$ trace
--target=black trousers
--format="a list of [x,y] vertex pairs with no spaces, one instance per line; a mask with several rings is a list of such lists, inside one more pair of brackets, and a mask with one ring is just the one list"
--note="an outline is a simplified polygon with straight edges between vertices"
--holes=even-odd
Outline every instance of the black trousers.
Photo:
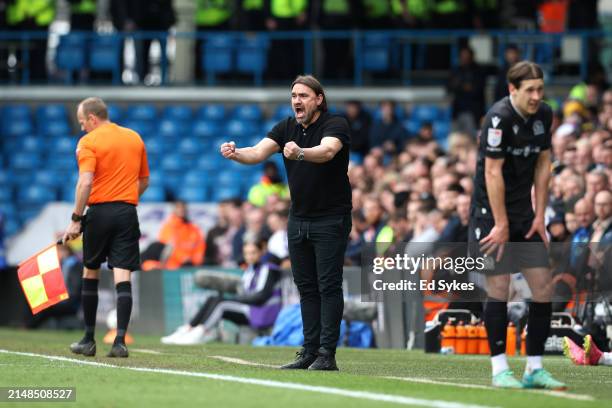
[[304,347],[307,351],[315,353],[320,346],[334,352],[339,339],[340,327],[344,307],[342,286],[343,280],[343,260],[352,224],[350,215],[338,215],[312,220],[308,220],[290,216],[288,226],[288,241],[290,257],[294,280],[299,292],[303,325]]

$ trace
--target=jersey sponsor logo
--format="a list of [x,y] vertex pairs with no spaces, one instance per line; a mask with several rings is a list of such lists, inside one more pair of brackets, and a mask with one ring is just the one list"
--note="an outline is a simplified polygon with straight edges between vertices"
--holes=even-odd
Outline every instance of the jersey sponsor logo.
[[518,148],[508,147],[506,151],[514,156],[522,156],[527,157],[531,154],[539,154],[541,150],[541,146],[536,146],[528,145],[522,148]]
[[487,141],[488,145],[492,147],[497,147],[501,144],[502,136],[502,130],[500,129],[489,128],[488,130]]
[[512,128],[515,135],[517,135],[519,128],[519,126],[515,124]]
[[499,124],[501,120],[501,118],[497,116],[494,116],[491,120],[493,127],[496,129]]
[[543,123],[539,120],[538,120],[534,122],[533,127],[533,132],[535,136],[542,134],[545,132]]

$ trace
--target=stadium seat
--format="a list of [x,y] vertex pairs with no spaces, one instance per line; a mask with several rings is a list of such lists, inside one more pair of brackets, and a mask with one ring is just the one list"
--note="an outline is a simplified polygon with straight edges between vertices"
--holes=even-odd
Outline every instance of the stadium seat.
[[149,159],[154,156],[162,155],[168,152],[169,147],[167,140],[161,137],[148,137],[143,139],[146,147],[147,155]]
[[150,186],[155,185],[163,185],[164,179],[164,175],[163,171],[156,169],[150,169],[149,180],[149,184]]
[[127,120],[132,120],[151,121],[157,118],[157,110],[154,105],[148,104],[141,104],[137,105],[133,105],[128,108],[125,116]]
[[45,151],[46,144],[46,140],[39,137],[41,136],[27,135],[20,138],[13,138],[6,140],[3,149],[6,153],[12,154],[18,152],[40,153]]
[[242,175],[235,171],[225,170],[218,173],[214,178],[214,184],[218,186],[240,186],[242,183],[242,179],[241,181]]
[[208,104],[201,107],[197,112],[197,117],[203,119],[214,121],[223,121],[226,115],[225,106],[218,104]]
[[75,155],[78,142],[77,137],[65,136],[49,140],[50,145],[50,149],[51,153],[59,155]]
[[42,204],[37,204],[24,206],[19,208],[18,215],[19,221],[21,225],[25,225],[32,220],[38,216],[41,211],[44,207],[44,203]]
[[433,122],[440,118],[441,114],[441,110],[437,106],[433,105],[417,105],[413,107],[413,108],[410,114],[411,118],[416,120],[420,122]]
[[12,184],[13,174],[14,173],[10,170],[6,169],[0,169],[0,187],[2,187],[7,186]]
[[407,130],[410,135],[415,135],[419,132],[421,124],[420,122],[411,118],[403,121],[403,127]]
[[291,105],[289,104],[282,104],[277,106],[275,110],[271,121],[275,123],[289,116],[293,117],[294,113]]
[[215,137],[219,134],[220,127],[218,123],[207,119],[198,119],[193,123],[191,132],[193,136],[200,138],[207,139],[211,139]]
[[162,115],[163,118],[179,120],[187,121],[193,119],[193,112],[190,106],[182,105],[171,105],[164,108]]
[[185,164],[181,155],[177,154],[169,154],[162,158],[161,165],[161,169],[165,172],[183,172],[185,169]]
[[21,225],[18,218],[16,213],[15,216],[7,219],[6,220],[4,224],[4,233],[5,237],[11,237],[16,234],[21,230]]
[[9,119],[3,120],[1,125],[2,133],[3,137],[15,138],[24,136],[33,132],[33,124],[30,118],[16,118],[14,119]]
[[57,119],[59,120],[40,121],[38,122],[40,134],[46,137],[54,137],[70,135],[72,132],[69,124],[66,119]]
[[69,202],[73,203],[75,200],[75,196],[76,182],[75,182],[68,185],[66,185],[61,189],[60,194],[60,200],[64,202]]
[[108,104],[107,106],[109,118],[112,122],[119,123],[123,117],[123,109],[117,105],[113,104]]
[[198,187],[185,185],[180,188],[177,195],[180,200],[188,202],[207,202],[208,196],[205,188]]
[[203,142],[196,138],[190,137],[186,137],[181,139],[178,145],[177,152],[184,156],[196,156],[198,157],[205,152],[204,151],[205,146]]
[[15,217],[17,213],[17,209],[15,205],[12,200],[8,201],[0,201],[0,214],[2,214],[3,215],[5,220]]
[[34,173],[33,180],[33,184],[37,185],[50,187],[52,188],[56,188],[65,183],[67,181],[61,177],[54,171],[50,169],[46,170],[39,170]]
[[228,199],[239,198],[243,196],[239,186],[217,186],[213,190],[212,201],[217,202]]
[[161,185],[151,184],[147,189],[140,198],[140,202],[164,202],[166,196],[164,187]]
[[112,34],[110,35],[107,34],[103,35],[97,35],[93,37],[92,43],[90,49],[90,70],[96,72],[112,72],[113,84],[119,84],[121,81],[121,56],[123,39],[118,35]]
[[200,157],[198,159],[195,166],[196,169],[203,170],[209,172],[209,174],[214,175],[220,168],[224,166],[227,160],[223,158],[220,154],[215,151],[213,152],[209,152],[204,154]]
[[121,126],[126,127],[133,130],[138,133],[141,137],[145,138],[151,135],[155,134],[155,128],[153,120],[132,119],[128,119],[121,122],[120,123]]
[[12,189],[13,190],[9,184],[4,184],[4,182],[0,188],[0,203],[8,203],[12,202],[14,198]]
[[55,201],[57,197],[55,189],[47,186],[33,185],[27,186],[21,186],[18,191],[17,197],[19,203],[26,204],[44,204]]
[[48,156],[46,163],[46,168],[50,168],[55,170],[68,171],[78,171],[78,168],[75,154],[56,154]]
[[267,53],[269,46],[269,39],[254,35],[243,38],[238,45],[236,67],[238,72],[246,73],[250,73],[254,75],[255,83],[258,86],[262,84],[263,74],[267,66]]
[[162,137],[170,139],[178,139],[185,135],[190,129],[191,125],[188,120],[181,120],[173,118],[165,118],[160,121],[157,126],[158,134]]
[[73,72],[78,71],[87,67],[86,42],[86,38],[81,34],[69,34],[60,36],[59,44],[56,53],[56,66],[61,70],[67,71],[66,79],[66,83],[72,83],[73,79]]
[[17,104],[13,105],[8,105],[2,108],[1,113],[1,118],[3,122],[8,121],[20,119],[31,120],[32,114],[30,106],[23,104]]
[[242,104],[236,106],[233,110],[232,114],[232,118],[237,120],[246,121],[258,121],[262,120],[263,116],[262,109],[258,105],[254,104]]
[[66,121],[68,119],[68,115],[66,107],[63,104],[45,104],[38,107],[36,111],[36,117],[38,122],[45,121],[62,120]]
[[10,157],[10,165],[11,169],[19,171],[31,171],[40,168],[41,159],[40,155],[35,153],[17,152]]
[[228,122],[225,128],[225,132],[226,138],[236,141],[238,139],[246,138],[251,135],[254,131],[256,127],[253,122],[248,122],[241,120],[234,119]]
[[389,70],[391,66],[391,40],[388,35],[380,34],[369,34],[364,37],[362,45],[362,57],[363,63],[362,67],[364,71],[379,72],[384,72]]
[[202,56],[202,67],[207,76],[207,83],[211,85],[215,83],[215,75],[218,73],[226,73],[232,71],[233,67],[233,61],[234,41],[231,36],[220,34],[215,35],[209,35],[201,44]]
[[184,185],[192,186],[197,187],[205,187],[209,185],[212,177],[214,173],[201,169],[198,168],[191,170],[186,173],[183,181]]
[[441,141],[439,140],[443,140],[447,139],[451,131],[451,126],[450,122],[444,121],[438,121],[434,123],[433,130],[433,134],[435,139]]

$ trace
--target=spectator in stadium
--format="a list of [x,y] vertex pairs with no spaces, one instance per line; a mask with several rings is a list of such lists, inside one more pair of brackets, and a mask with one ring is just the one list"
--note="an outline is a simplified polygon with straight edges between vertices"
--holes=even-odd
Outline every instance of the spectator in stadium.
[[604,170],[598,169],[592,169],[586,176],[586,188],[585,197],[587,200],[594,201],[596,194],[601,191],[606,190],[610,188],[608,179],[607,175]]
[[[551,138],[552,110],[542,102],[544,91],[543,70],[536,64],[525,60],[510,68],[508,75],[510,95],[495,103],[486,116],[481,130],[480,147],[471,211],[472,217],[468,233],[473,256],[491,255],[496,257],[496,264],[485,271],[488,297],[484,315],[491,355],[493,386],[503,388],[530,388],[565,389],[566,385],[554,379],[542,366],[542,356],[550,328],[551,315],[552,275],[544,242],[547,240],[545,228],[545,212],[547,205],[551,163]],[[506,331],[508,324],[507,303],[509,294],[510,274],[521,269],[532,293],[528,316],[527,363],[522,383],[515,378],[506,361]],[[509,242],[531,242],[528,252],[523,245],[520,250],[504,245]],[[535,184],[535,203],[531,203],[531,191]],[[518,147],[523,150],[520,155],[512,154]],[[522,140],[530,140],[526,147]]]
[[264,164],[263,175],[259,183],[251,187],[248,193],[248,201],[255,206],[262,207],[266,204],[267,198],[271,195],[277,195],[279,198],[284,199],[288,197],[288,190],[287,186],[283,181],[276,163],[272,161],[269,161]]
[[504,66],[499,68],[499,71],[496,78],[495,88],[494,95],[496,101],[508,95],[507,74],[510,67],[521,60],[521,54],[518,48],[515,44],[511,44],[506,47],[504,54]]
[[595,343],[591,335],[586,335],[583,341],[583,347],[581,347],[574,342],[568,337],[564,337],[564,355],[569,358],[576,365],[588,365],[595,366],[597,365],[612,366],[612,352],[602,352]]
[[262,208],[254,207],[245,207],[243,210],[245,222],[239,230],[237,231],[232,243],[233,248],[232,255],[235,264],[239,265],[243,263],[242,252],[243,242],[251,242],[258,237],[267,240],[271,234],[266,224],[266,214]]
[[304,337],[304,344],[295,361],[282,367],[286,369],[336,370],[335,353],[343,310],[342,276],[344,255],[351,227],[351,186],[347,175],[349,159],[350,129],[344,118],[327,113],[327,103],[323,88],[317,79],[309,75],[296,77],[291,87],[291,102],[295,116],[282,120],[254,147],[237,148],[233,142],[221,144],[221,153],[225,158],[246,164],[261,163],[274,153],[282,152],[287,171],[292,202],[288,228],[289,251],[294,278],[300,295]]
[[269,214],[266,222],[269,229],[272,233],[267,244],[268,252],[271,256],[271,261],[277,264],[282,268],[290,268],[288,247],[287,226],[289,214],[289,210],[287,208],[286,210],[276,211]]
[[366,156],[370,149],[369,140],[369,134],[371,123],[371,115],[364,108],[362,102],[355,100],[350,100],[345,103],[345,117],[351,129],[351,151],[359,154],[361,159]]
[[381,118],[374,120],[370,129],[369,142],[370,147],[382,147],[384,152],[389,153],[393,153],[401,150],[407,138],[407,133],[403,126],[396,116],[396,105],[394,101],[388,100],[383,100],[379,106]]
[[471,135],[475,135],[477,124],[480,123],[480,119],[484,112],[485,104],[485,98],[484,94],[485,86],[485,76],[480,66],[475,62],[473,50],[469,47],[465,47],[460,50],[459,61],[459,66],[453,69],[450,74],[447,87],[448,92],[452,99],[452,116],[458,130],[463,131]]
[[205,242],[203,233],[198,226],[191,222],[188,216],[188,211],[186,203],[182,201],[176,201],[172,213],[162,226],[158,237],[158,241],[150,246],[142,255],[143,262],[142,267],[143,270],[157,269],[167,269],[172,270],[180,267],[202,265],[205,251]]
[[117,335],[107,357],[128,357],[128,350],[125,344],[125,335],[130,319],[132,304],[131,272],[140,268],[139,238],[140,232],[136,208],[139,198],[148,186],[149,172],[145,146],[138,133],[109,122],[107,105],[99,98],[87,98],[80,103],[77,110],[77,118],[82,130],[88,133],[80,139],[77,148],[77,158],[79,169],[79,176],[76,188],[76,200],[71,221],[62,239],[64,243],[83,234],[83,260],[84,266],[82,300],[85,325],[85,334],[81,341],[71,344],[70,349],[73,353],[94,357],[96,350],[94,334],[98,301],[98,286],[101,264],[106,262],[113,271],[117,298]]
[[257,330],[272,327],[281,308],[280,269],[273,263],[264,261],[263,257],[266,251],[266,240],[259,240],[255,242],[246,242],[243,247],[243,256],[248,266],[242,276],[237,295],[230,299],[217,296],[209,296],[196,314],[187,325],[180,326],[174,333],[161,339],[163,344],[189,345],[205,343],[214,340],[218,337],[216,327],[222,319],[228,320],[238,325],[247,325]]
[[56,321],[56,327],[62,329],[73,329],[82,327],[78,314],[81,307],[82,276],[83,270],[83,263],[69,245],[57,245],[58,255],[65,283],[69,298],[56,304],[51,307],[31,316],[27,320],[27,327],[31,329],[38,328],[51,319]]

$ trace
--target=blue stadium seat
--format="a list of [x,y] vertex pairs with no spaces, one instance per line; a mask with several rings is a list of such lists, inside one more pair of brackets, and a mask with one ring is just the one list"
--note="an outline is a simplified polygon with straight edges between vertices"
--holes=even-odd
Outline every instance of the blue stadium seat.
[[230,170],[224,170],[216,174],[214,182],[215,185],[226,186],[235,186],[233,185],[240,186],[242,183],[242,175],[238,172]]
[[41,159],[40,155],[34,153],[16,152],[10,159],[10,166],[13,170],[24,171],[31,171],[39,168],[41,163]]
[[200,187],[205,187],[209,185],[211,180],[211,174],[214,175],[214,173],[201,169],[196,168],[187,172],[184,177],[183,181],[184,185]]
[[[406,117],[403,107],[399,104],[395,106],[395,112],[394,110],[395,116],[396,118],[401,121]],[[382,118],[382,113],[380,107],[377,107],[374,111],[374,115],[373,115],[375,120],[381,120]],[[331,112],[331,108],[329,111]]]
[[98,35],[94,36],[90,49],[90,70],[97,72],[112,72],[113,83],[118,85],[121,81],[121,53],[123,49],[122,44],[123,40],[120,36],[112,34],[113,35]]
[[252,104],[240,104],[242,105],[237,105],[234,109],[232,113],[232,118],[235,119],[245,121],[257,121],[261,120],[263,116],[262,109],[258,105]]
[[66,119],[58,119],[60,120],[39,121],[39,131],[43,136],[48,137],[54,137],[70,135],[72,132],[69,124]]
[[188,137],[184,137],[186,138],[181,139],[178,145],[177,152],[184,156],[200,156],[204,153],[205,147],[203,142],[196,138]]
[[384,72],[389,70],[391,66],[391,39],[388,35],[380,34],[369,34],[364,37],[362,47],[362,57],[363,63],[362,68],[367,71],[376,72]]
[[209,139],[218,136],[220,128],[219,123],[215,122],[208,119],[198,119],[193,123],[191,132],[193,136],[205,139]]
[[112,122],[119,123],[123,117],[123,109],[117,105],[113,104],[108,104],[107,106],[109,118]]
[[206,171],[213,176],[219,169],[225,165],[226,160],[216,151],[212,152],[204,154],[198,159],[196,163],[195,168],[201,170]]
[[61,104],[53,103],[55,104],[45,104],[38,107],[36,111],[36,115],[38,122],[43,121],[62,120],[66,121],[68,119],[68,115],[67,110],[65,106]]
[[71,34],[61,35],[56,54],[56,66],[61,70],[67,71],[66,82],[71,84],[74,71],[78,71],[87,67],[86,40],[84,36],[80,34]]
[[11,237],[16,234],[21,230],[21,225],[18,218],[16,213],[15,216],[6,220],[4,224],[4,233],[5,237]]
[[234,48],[233,39],[231,36],[220,34],[208,36],[205,41],[202,42],[201,65],[207,76],[207,82],[212,85],[215,81],[215,73],[226,73],[232,71],[233,67],[233,54]]
[[216,186],[213,190],[212,201],[218,202],[223,200],[243,197],[243,194],[241,192],[240,186]]
[[149,180],[149,184],[150,186],[155,185],[163,185],[164,181],[164,174],[161,170],[155,169],[150,169]]
[[17,118],[11,119],[3,120],[1,125],[2,135],[5,137],[15,138],[24,136],[33,132],[33,124],[30,118]]
[[55,201],[57,197],[55,189],[47,186],[30,185],[28,186],[21,186],[18,191],[18,202],[24,204],[40,204],[40,205]]
[[177,139],[181,138],[184,135],[190,130],[191,126],[190,122],[187,120],[181,120],[173,118],[165,118],[160,121],[157,126],[158,130],[158,134],[162,137],[172,139],[172,138]]
[[185,163],[181,155],[177,154],[169,154],[162,158],[161,165],[161,169],[165,172],[177,172],[177,173],[185,171]]
[[149,159],[154,156],[162,155],[167,153],[170,147],[166,139],[159,137],[148,137],[143,139],[146,147],[147,155]]
[[68,172],[69,170],[74,172],[78,171],[78,168],[75,154],[55,154],[53,155],[49,155],[46,162],[46,168]]
[[451,123],[447,121],[437,121],[433,126],[433,134],[435,139],[439,141],[444,140],[446,140],[451,131]]
[[240,41],[238,45],[236,67],[238,72],[249,73],[254,75],[256,85],[262,85],[263,74],[267,66],[267,53],[269,46],[269,39],[258,36],[247,36]]
[[46,147],[46,140],[38,136],[30,135],[26,135],[20,138],[11,138],[5,141],[3,150],[7,153],[12,154],[16,152],[20,152],[41,153],[45,151]]
[[155,134],[155,128],[153,120],[132,119],[128,119],[121,122],[120,123],[121,126],[129,128],[133,130],[138,133],[141,137],[145,138],[149,136]]
[[272,119],[272,121],[276,123],[277,122],[289,116],[293,117],[294,113],[291,105],[289,104],[282,104],[277,106],[274,112]]
[[411,118],[403,121],[403,127],[407,130],[410,135],[415,135],[419,132],[421,124],[420,122]]
[[55,138],[50,140],[50,150],[53,154],[62,155],[75,155],[78,142],[77,138],[69,136]]
[[225,106],[218,104],[208,104],[201,107],[197,112],[197,117],[200,118],[212,121],[223,121],[226,115]]
[[193,112],[190,106],[182,105],[171,105],[164,108],[162,115],[163,118],[173,119],[186,121],[193,119]]
[[166,196],[164,187],[160,185],[150,185],[140,198],[140,202],[164,202]]
[[75,200],[75,196],[76,182],[75,182],[68,185],[66,185],[61,189],[60,194],[60,200],[64,202],[69,202],[73,203]]
[[432,105],[416,105],[412,110],[410,116],[414,119],[420,122],[433,122],[440,118],[441,112],[438,106]]
[[198,187],[185,185],[180,188],[177,195],[180,200],[188,202],[204,202],[208,201],[208,197],[207,192],[205,188]]
[[14,105],[8,105],[2,108],[1,113],[0,113],[2,121],[7,121],[21,119],[29,120],[32,118],[32,114],[30,106],[23,104],[16,104]]
[[0,187],[0,203],[8,203],[12,202],[14,198],[13,195],[13,190],[10,184],[5,184],[3,183]]
[[0,213],[3,214],[5,220],[15,217],[17,213],[17,209],[15,204],[14,204],[13,200],[9,200],[11,201],[0,201]]
[[32,204],[19,207],[18,215],[19,221],[21,225],[25,226],[29,222],[38,216],[44,206],[44,203],[40,204]]
[[54,170],[49,169],[45,170],[39,170],[34,173],[33,179],[33,183],[36,185],[51,187],[52,188],[56,188],[66,183],[66,179],[64,179],[60,176]]
[[133,105],[128,108],[125,117],[130,120],[139,120],[150,121],[156,119],[157,115],[157,110],[154,105],[148,104],[140,104],[136,105]]
[[12,184],[13,176],[14,175],[12,171],[7,169],[1,169],[0,167],[0,188],[6,186],[7,186]]
[[241,120],[234,119],[228,122],[225,128],[225,133],[226,137],[232,140],[236,141],[236,139],[244,139],[249,137],[252,133],[257,133],[256,128],[258,129],[254,122],[248,122]]

